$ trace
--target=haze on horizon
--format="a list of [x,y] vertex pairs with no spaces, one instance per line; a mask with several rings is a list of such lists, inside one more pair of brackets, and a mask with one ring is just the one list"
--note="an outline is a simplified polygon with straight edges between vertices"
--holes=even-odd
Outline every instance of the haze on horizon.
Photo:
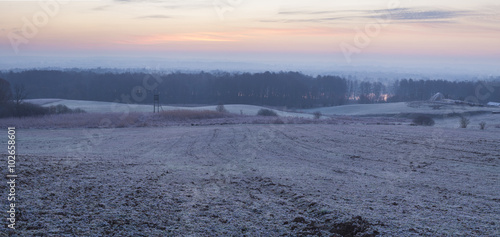
[[200,0],[180,1],[141,0],[19,1],[0,1],[0,58],[3,62],[0,69],[39,67],[161,67],[167,64],[183,69],[213,69],[232,70],[267,69],[327,71],[332,70],[408,70],[419,71],[425,68],[440,71],[455,71],[459,73],[480,74],[499,76],[500,62],[500,2],[495,0],[483,0],[464,2],[445,0],[423,0],[419,1],[403,0],[313,1],[283,0],[270,1],[254,0]]

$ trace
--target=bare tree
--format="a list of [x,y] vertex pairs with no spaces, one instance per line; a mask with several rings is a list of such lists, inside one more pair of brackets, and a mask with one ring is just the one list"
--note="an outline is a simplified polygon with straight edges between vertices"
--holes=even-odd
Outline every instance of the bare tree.
[[228,113],[227,109],[225,108],[223,104],[218,104],[216,107],[216,111],[222,113]]
[[467,118],[463,116],[461,116],[459,121],[460,125],[460,128],[468,128],[466,127],[470,124],[470,120]]
[[484,122],[480,122],[479,125],[481,130],[484,130],[486,126],[486,122],[482,121]]
[[317,111],[313,113],[315,119],[320,119],[322,117],[322,113],[319,111]]
[[16,106],[18,106],[27,98],[27,94],[28,95],[26,90],[24,84],[16,84],[14,87],[14,93],[13,98],[16,104]]

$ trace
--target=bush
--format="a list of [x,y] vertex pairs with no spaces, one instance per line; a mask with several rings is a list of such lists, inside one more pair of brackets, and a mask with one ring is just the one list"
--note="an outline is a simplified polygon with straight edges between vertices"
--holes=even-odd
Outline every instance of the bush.
[[48,110],[50,114],[60,114],[69,113],[71,111],[68,107],[64,105],[59,104],[57,105],[48,107]]
[[39,105],[28,103],[23,103],[18,105],[14,105],[15,109],[15,116],[18,117],[37,116],[42,116],[48,114],[50,114],[51,111],[47,108],[45,108]]
[[74,110],[73,108],[72,113],[78,113],[76,114],[81,113],[86,113],[86,111],[82,109],[78,108],[75,109]]
[[413,119],[413,124],[415,125],[428,126],[432,126],[436,123],[435,122],[430,116],[423,115],[419,115]]
[[79,108],[73,109],[71,109],[65,105],[59,104],[54,106],[48,106],[50,107],[46,108],[48,110],[48,114],[61,114],[78,113],[85,113],[85,111]]
[[481,130],[484,130],[486,125],[486,122],[482,121],[484,122],[480,122],[479,125]]
[[470,120],[463,116],[461,116],[459,121],[460,125],[460,128],[468,128],[466,127],[470,124]]
[[278,116],[278,115],[275,111],[267,109],[260,109],[257,114],[259,116]]
[[216,110],[217,112],[222,113],[228,113],[227,109],[225,108],[223,104],[219,104],[218,106],[217,104]]
[[0,106],[0,117],[19,117],[38,116],[42,116],[48,114],[49,114],[49,110],[39,105],[28,103],[14,104],[16,103],[11,102],[7,102]]
[[22,117],[41,116],[53,114],[58,114],[81,113],[85,113],[84,110],[78,108],[73,110],[64,105],[59,104],[59,105],[47,107],[42,107],[42,106],[30,103],[22,103],[18,104],[11,102],[4,104],[0,110],[0,117]]
[[323,114],[319,111],[317,111],[313,113],[315,119],[320,119],[322,115]]

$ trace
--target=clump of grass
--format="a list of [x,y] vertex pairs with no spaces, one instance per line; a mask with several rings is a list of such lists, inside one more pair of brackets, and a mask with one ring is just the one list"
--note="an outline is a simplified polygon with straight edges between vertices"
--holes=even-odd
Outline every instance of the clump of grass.
[[122,116],[114,117],[117,115],[113,116],[111,116],[107,119],[112,122],[112,126],[119,128],[132,127],[140,124],[140,122],[142,114],[140,113],[128,113],[130,114],[126,114],[126,116],[120,115]]
[[278,115],[275,111],[268,109],[260,109],[257,114],[259,116],[278,116]]
[[325,215],[329,214],[332,212],[329,210],[325,209],[321,209],[318,214],[322,216]]
[[484,130],[486,126],[486,122],[482,121],[484,122],[480,122],[479,125],[481,130]]

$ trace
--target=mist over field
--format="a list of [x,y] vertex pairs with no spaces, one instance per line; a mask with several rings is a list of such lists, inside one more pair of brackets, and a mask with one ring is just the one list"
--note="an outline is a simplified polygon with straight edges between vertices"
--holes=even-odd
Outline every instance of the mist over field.
[[178,54],[174,56],[165,57],[155,56],[138,57],[130,56],[121,57],[101,56],[85,56],[81,57],[61,56],[55,57],[25,56],[21,57],[17,56],[3,58],[4,63],[0,67],[1,71],[39,69],[44,70],[79,69],[90,70],[98,68],[115,72],[131,71],[154,72],[179,72],[196,73],[202,71],[224,71],[232,73],[241,73],[246,72],[255,73],[267,71],[273,72],[288,71],[298,71],[307,75],[326,75],[351,76],[361,79],[376,80],[410,78],[439,79],[450,80],[482,80],[500,76],[500,70],[495,59],[489,59],[484,61],[468,60],[450,63],[445,59],[435,62],[429,62],[401,63],[409,60],[397,60],[391,59],[385,60],[384,57],[362,60],[347,64],[344,60],[333,60],[328,56],[311,56],[298,54],[278,57],[272,55],[243,57],[235,55],[220,56],[216,54],[212,55],[202,55],[198,56]]

